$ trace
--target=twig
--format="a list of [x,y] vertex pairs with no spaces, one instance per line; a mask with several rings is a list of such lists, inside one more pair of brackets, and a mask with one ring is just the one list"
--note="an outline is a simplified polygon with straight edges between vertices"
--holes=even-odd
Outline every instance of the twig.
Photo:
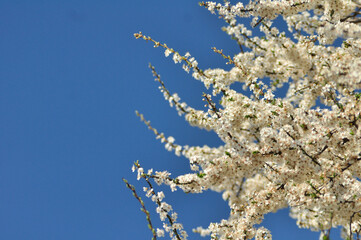
[[[145,180],[149,186],[151,190],[151,194],[156,197],[156,204],[160,207],[162,211],[166,212],[166,215],[169,222],[172,227],[173,232],[175,235],[177,239],[177,240],[181,240],[181,237],[180,237],[178,232],[176,228],[173,227],[174,223],[171,217],[168,213],[168,211],[167,211],[162,208],[161,207],[161,202],[158,197],[154,190],[154,189],[147,176],[147,174],[142,174],[142,176],[141,177],[145,179]],[[140,165],[137,161],[134,165],[138,168],[140,168]]]
[[155,229],[153,227],[151,220],[149,211],[146,210],[145,205],[143,201],[137,194],[134,186],[128,183],[128,181],[126,179],[122,178],[122,179],[125,183],[128,188],[132,191],[134,197],[138,200],[142,207],[141,210],[143,212],[146,214],[146,218],[148,222],[148,226],[151,231],[153,236],[152,239],[152,240],[156,240],[157,237]]
[[[305,155],[311,159],[316,165],[321,166],[321,164],[314,158],[316,157],[313,157],[306,152],[299,144],[296,144],[300,149],[303,153]],[[293,140],[295,141],[294,137],[290,135],[287,131],[285,131],[288,136]]]
[[[149,67],[151,70],[154,77],[155,77],[155,81],[159,82],[161,85],[161,89],[166,92],[167,96],[170,97],[172,96],[168,90],[165,86],[164,82],[161,80],[160,76],[156,71],[154,66],[149,63]],[[177,101],[173,99],[172,100],[172,101],[183,113],[188,114],[189,112],[181,106],[181,104]]]

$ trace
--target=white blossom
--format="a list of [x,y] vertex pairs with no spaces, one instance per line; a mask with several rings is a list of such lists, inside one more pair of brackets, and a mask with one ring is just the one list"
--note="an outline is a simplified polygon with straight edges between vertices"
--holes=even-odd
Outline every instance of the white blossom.
[[[229,218],[216,223],[210,223],[207,228],[198,227],[194,231],[214,239],[273,239],[270,231],[263,227],[258,227],[266,214],[289,207],[291,217],[295,219],[298,226],[321,232],[320,239],[326,239],[331,228],[341,227],[343,239],[352,238],[352,233],[361,233],[361,47],[360,1],[343,0],[311,1],[261,0],[233,4],[229,3],[203,2],[199,5],[206,7],[212,13],[217,14],[228,24],[222,29],[236,40],[241,49],[239,53],[232,57],[220,50],[214,49],[232,65],[231,69],[199,69],[197,61],[188,52],[183,56],[165,46],[165,57],[172,53],[174,63],[182,63],[186,72],[192,71],[193,78],[200,80],[212,94],[204,94],[206,110],[195,109],[182,102],[177,94],[170,94],[162,82],[161,91],[165,98],[190,125],[215,132],[224,144],[218,147],[177,145],[173,137],[166,137],[150,126],[150,122],[139,116],[164,144],[166,149],[189,159],[191,172],[172,178],[169,172],[149,170],[147,174],[158,184],[167,184],[173,192],[179,188],[186,193],[200,193],[208,189],[221,193],[224,200],[228,202],[231,210]],[[177,220],[178,216],[170,205],[164,202],[164,192],[155,193],[153,188],[145,188],[146,195],[158,204],[157,211],[162,221],[171,218],[175,222],[163,224],[163,230],[157,229],[157,236],[164,236],[164,231],[168,233],[171,239],[187,239],[187,234]],[[271,21],[281,14],[290,32],[283,32]],[[261,36],[252,36],[252,30],[244,22],[238,23],[238,18],[251,18],[250,27],[260,29]],[[249,95],[233,90],[233,83],[241,83],[243,90],[249,90]],[[145,177],[143,168],[133,166],[132,171],[137,170],[138,179]],[[278,96],[277,89],[286,86],[286,96]],[[220,96],[219,104],[212,101],[213,96]],[[342,44],[334,45],[335,39],[342,39]],[[151,40],[140,33],[135,37]]]
[[167,58],[172,52],[171,50],[167,48],[164,53]]
[[164,230],[157,228],[157,233],[156,231],[157,237],[164,237]]

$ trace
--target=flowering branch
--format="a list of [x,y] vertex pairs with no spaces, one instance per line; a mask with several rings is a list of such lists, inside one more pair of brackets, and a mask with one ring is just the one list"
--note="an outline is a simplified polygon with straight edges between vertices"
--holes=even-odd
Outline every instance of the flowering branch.
[[[152,175],[152,171],[149,171],[148,174],[145,174],[138,161],[133,164],[133,171],[137,169],[138,175],[138,180],[141,178],[145,179],[149,187],[144,189],[147,193],[147,197],[151,197],[152,201],[158,205],[157,212],[159,214],[162,221],[168,219],[170,226],[170,228],[164,225],[165,230],[170,233],[170,237],[174,236],[178,240],[187,239],[187,234],[182,228],[182,224],[176,223],[177,213],[169,214],[172,209],[170,205],[162,201],[164,197],[164,193],[159,191],[158,195],[154,190],[153,186],[149,180],[149,176]],[[162,230],[158,230],[158,236],[164,236],[164,232]],[[181,232],[182,238],[180,235],[179,230]],[[155,232],[153,228],[153,234]]]
[[[224,4],[212,2],[200,2],[212,13],[217,13],[228,25],[222,29],[238,42],[241,51],[232,57],[217,48],[211,48],[232,65],[232,69],[228,71],[219,68],[202,70],[198,66],[198,62],[188,52],[183,56],[168,46],[138,32],[134,37],[153,42],[155,47],[163,47],[167,58],[171,53],[174,63],[183,63],[183,69],[187,72],[193,71],[192,76],[203,83],[207,89],[211,88],[213,95],[222,97],[219,104],[215,104],[210,94],[202,94],[208,108],[204,111],[191,108],[175,94],[171,94],[152,65],[150,67],[164,97],[193,126],[214,131],[224,143],[217,148],[180,146],[174,143],[174,138],[165,136],[150,125],[141,114],[136,113],[148,127],[166,146],[167,150],[175,150],[176,156],[181,154],[188,159],[193,172],[172,178],[168,172],[145,173],[141,167],[137,165],[138,179],[145,178],[148,184],[147,193],[154,198],[158,206],[157,210],[163,220],[170,216],[170,227],[165,226],[175,240],[183,237],[168,210],[164,212],[156,200],[159,196],[152,190],[151,179],[157,183],[169,185],[172,191],[180,189],[187,193],[200,193],[208,189],[222,193],[223,199],[228,202],[231,212],[229,219],[216,223],[210,223],[209,227],[195,229],[202,236],[210,235],[211,239],[271,239],[271,232],[263,227],[255,227],[262,223],[264,215],[289,206],[291,218],[296,219],[298,226],[320,231],[322,239],[329,240],[331,229],[342,225],[342,237],[351,240],[355,233],[358,240],[361,229],[361,143],[361,47],[360,4],[357,0],[321,1],[281,1],[264,0],[252,1],[245,5],[240,2],[233,5],[227,0]],[[258,27],[263,37],[252,36],[252,31],[242,24],[236,23],[238,18],[253,18],[250,24],[253,28]],[[280,31],[271,21],[281,14],[288,26],[289,34]],[[242,83],[244,91],[248,88],[251,92],[249,97],[232,89],[232,83]],[[275,89],[286,87],[286,96],[277,98]],[[339,46],[333,44],[337,38],[345,41]],[[179,230],[177,235],[174,229]],[[288,36],[294,32],[293,37]]]
[[127,180],[123,178],[123,180],[128,188],[132,191],[133,195],[138,201],[141,205],[142,206],[141,211],[142,211],[146,214],[146,218],[148,222],[148,226],[151,231],[153,235],[153,236],[152,240],[156,240],[157,237],[155,229],[153,227],[151,220],[149,211],[146,210],[145,205],[143,201],[137,194],[135,189],[133,185],[129,184]]

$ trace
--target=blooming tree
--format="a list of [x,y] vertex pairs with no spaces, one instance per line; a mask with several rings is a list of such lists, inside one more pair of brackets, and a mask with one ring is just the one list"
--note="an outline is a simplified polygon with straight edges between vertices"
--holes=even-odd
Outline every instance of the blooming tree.
[[[166,57],[171,56],[174,62],[183,64],[183,69],[205,85],[213,93],[203,95],[208,111],[195,109],[180,100],[178,94],[171,94],[152,65],[150,67],[164,97],[191,125],[215,132],[225,144],[216,148],[177,145],[173,137],[167,137],[152,127],[142,114],[137,113],[144,122],[165,145],[166,149],[189,158],[191,173],[171,178],[168,171],[144,170],[137,160],[132,170],[138,172],[138,179],[145,179],[147,186],[143,190],[157,205],[157,212],[164,223],[162,229],[152,227],[149,213],[132,185],[125,181],[141,204],[147,218],[154,239],[168,234],[173,239],[187,239],[187,233],[177,221],[177,215],[169,204],[163,201],[164,192],[155,192],[152,183],[169,185],[172,190],[180,189],[188,193],[200,193],[208,189],[222,193],[230,208],[229,218],[218,223],[211,223],[207,229],[199,227],[193,230],[203,236],[210,235],[211,239],[272,239],[270,231],[263,227],[257,228],[265,214],[289,207],[291,217],[296,219],[298,226],[321,232],[321,239],[329,239],[330,229],[341,226],[343,239],[360,239],[361,227],[361,104],[361,21],[360,14],[361,2],[356,0],[251,0],[248,4],[238,3],[234,5],[229,3],[201,2],[200,5],[224,19],[228,25],[222,29],[238,42],[241,51],[232,58],[219,49],[212,48],[234,67],[229,71],[221,69],[199,69],[197,60],[188,53],[184,55],[140,32],[135,34],[135,38],[152,42],[155,47],[163,47]],[[289,28],[287,34],[272,26],[273,20],[281,15]],[[231,85],[236,82],[243,83],[243,88],[251,90],[251,95],[247,96],[232,89]],[[285,98],[276,97],[274,92],[285,84],[289,85]],[[236,21],[240,18],[250,18],[250,28]],[[254,28],[259,28],[263,36],[251,36]],[[216,95],[221,98],[219,104],[212,100]],[[337,39],[342,39],[342,44],[334,44]],[[323,103],[316,106],[316,99]]]

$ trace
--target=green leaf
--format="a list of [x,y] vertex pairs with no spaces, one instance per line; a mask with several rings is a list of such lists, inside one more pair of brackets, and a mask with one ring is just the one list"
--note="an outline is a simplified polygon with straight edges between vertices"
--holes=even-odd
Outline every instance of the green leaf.
[[245,118],[248,119],[256,119],[257,118],[256,115],[252,114],[253,115],[245,115]]
[[279,79],[277,79],[273,81],[272,84],[272,85],[276,87],[279,83]]
[[337,103],[337,107],[341,109],[342,111],[343,109],[343,105],[341,103]]
[[274,111],[271,111],[272,114],[276,116],[278,116],[280,115],[276,112]]
[[207,175],[204,173],[197,173],[197,176],[200,178],[202,178]]
[[356,100],[359,100],[361,97],[361,93],[357,93],[356,95],[355,93]]
[[344,48],[348,48],[352,46],[351,45],[345,41],[342,43],[344,44]]

